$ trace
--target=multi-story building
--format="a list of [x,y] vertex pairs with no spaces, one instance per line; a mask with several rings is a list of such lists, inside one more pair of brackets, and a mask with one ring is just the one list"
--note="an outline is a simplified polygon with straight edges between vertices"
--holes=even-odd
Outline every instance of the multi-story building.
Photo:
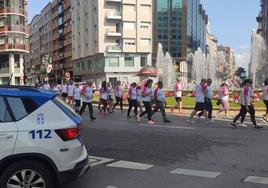
[[139,81],[139,76],[137,75],[142,67],[143,67],[147,64],[151,64],[152,42],[152,0],[93,0],[89,1],[77,0],[72,2],[72,12],[73,20],[72,24],[73,36],[73,50],[72,48],[74,63],[74,75],[84,80],[89,79],[93,80],[96,84],[100,84],[103,79],[114,83],[118,80],[128,82]]
[[180,65],[180,72],[182,77],[185,82],[192,76],[189,72],[192,66],[192,62],[188,63],[186,61],[189,53],[193,53],[200,47],[204,53],[205,52],[206,40],[206,25],[208,21],[208,17],[205,12],[202,5],[200,4],[200,0],[155,0],[155,15],[156,19],[154,40],[155,44],[162,43],[165,51],[169,52],[176,62],[176,63]]
[[234,53],[232,52],[230,47],[228,47],[220,45],[219,47],[218,45],[218,53],[219,55],[217,61],[218,61],[217,68],[217,78],[221,80],[229,79],[233,79],[234,78],[235,70],[236,72],[236,67]]
[[[53,39],[52,49],[53,53],[52,58],[53,64],[58,78],[62,77],[68,72],[71,76],[72,77],[73,76],[72,51],[72,25],[71,0],[53,0],[52,3],[52,41]],[[85,17],[85,15],[82,16]],[[72,1],[75,2],[77,1]]]
[[46,56],[52,57],[52,5],[50,1],[44,8],[41,12],[41,13],[36,15],[32,20],[28,27],[29,27],[29,47],[30,51],[27,64],[27,76],[29,82],[31,78],[34,83],[42,80],[42,78],[45,74],[41,75],[47,70],[42,70],[42,69],[46,68],[42,66],[42,59]]
[[257,22],[259,23],[259,27],[257,32],[261,34],[265,39],[268,44],[268,0],[260,0],[261,6],[261,10],[258,16],[257,17]]
[[27,0],[18,0],[14,1],[8,0],[0,0],[0,84],[8,84],[9,82],[12,84],[23,84],[24,76],[24,62],[25,56],[28,52],[27,44],[28,38],[27,21],[28,23],[27,10]]

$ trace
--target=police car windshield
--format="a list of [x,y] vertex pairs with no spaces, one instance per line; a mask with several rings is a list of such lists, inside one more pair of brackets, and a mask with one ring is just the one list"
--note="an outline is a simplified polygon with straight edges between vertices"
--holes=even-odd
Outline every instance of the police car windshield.
[[74,110],[67,104],[58,96],[54,98],[53,101],[63,112],[71,118],[75,117],[76,119],[78,116]]

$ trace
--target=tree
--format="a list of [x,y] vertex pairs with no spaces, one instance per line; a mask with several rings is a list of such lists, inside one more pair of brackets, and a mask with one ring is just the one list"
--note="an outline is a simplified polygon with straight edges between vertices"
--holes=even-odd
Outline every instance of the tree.
[[247,73],[246,75],[247,71],[242,67],[240,67],[236,70],[235,75],[236,77],[237,75],[240,79],[244,80],[247,76]]

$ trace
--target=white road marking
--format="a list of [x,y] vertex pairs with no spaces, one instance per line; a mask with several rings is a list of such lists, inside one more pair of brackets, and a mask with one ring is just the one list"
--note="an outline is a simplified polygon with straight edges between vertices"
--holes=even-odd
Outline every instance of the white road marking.
[[89,156],[89,158],[91,166],[92,167],[103,164],[109,162],[114,161],[114,159],[100,157],[94,156]]
[[137,170],[142,170],[144,171],[149,169],[153,167],[154,165],[147,164],[134,162],[126,161],[121,161],[123,160],[119,161],[118,161],[114,163],[112,163],[106,166],[110,167],[123,168]]
[[152,127],[165,128],[178,129],[193,130],[195,129],[191,127],[180,127],[176,126],[162,125],[154,125],[140,124],[140,126],[145,127]]
[[108,185],[104,188],[118,188],[118,187],[110,185]]
[[249,176],[243,181],[246,182],[254,183],[263,184],[268,184],[268,178],[266,177],[261,177],[253,176]]
[[179,168],[177,169],[176,169],[170,172],[172,174],[184,175],[193,176],[208,178],[215,178],[221,174],[222,174],[221,172],[205,171],[201,170],[197,170],[183,169]]

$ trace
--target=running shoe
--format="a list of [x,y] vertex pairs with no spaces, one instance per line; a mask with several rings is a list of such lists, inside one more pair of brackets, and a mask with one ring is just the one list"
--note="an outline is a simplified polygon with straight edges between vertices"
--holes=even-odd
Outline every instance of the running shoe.
[[154,121],[150,120],[148,121],[148,125],[154,125],[156,123]]
[[171,121],[167,119],[162,122],[166,123],[170,123]]
[[131,119],[131,116],[129,115],[126,117],[129,119]]
[[194,120],[190,119],[188,119],[187,122],[191,123],[195,123]]
[[212,119],[208,119],[207,122],[210,124],[212,124],[216,122]]
[[235,122],[232,122],[231,125],[233,128],[239,128],[237,127]]
[[256,125],[253,127],[256,129],[260,129],[264,127],[257,125]]

